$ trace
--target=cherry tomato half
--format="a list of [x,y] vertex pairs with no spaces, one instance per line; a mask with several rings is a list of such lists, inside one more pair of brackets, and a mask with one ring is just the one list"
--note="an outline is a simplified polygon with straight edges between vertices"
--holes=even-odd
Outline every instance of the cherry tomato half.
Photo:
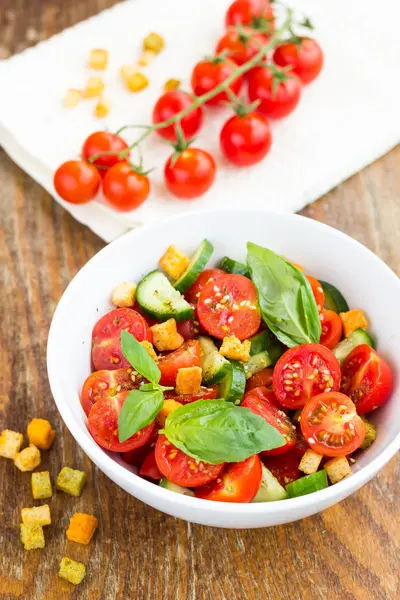
[[225,502],[246,503],[251,502],[257,493],[261,483],[262,473],[261,461],[256,454],[239,463],[230,463],[221,475],[211,483],[195,490],[196,497],[204,499]]
[[172,399],[182,404],[188,404],[196,401],[201,399],[205,400],[218,398],[219,392],[219,385],[212,385],[214,386],[207,387],[201,386],[200,391],[195,394],[177,394],[173,391],[167,391],[164,395],[165,399]]
[[307,442],[314,451],[325,456],[333,457],[351,454],[362,444],[366,433],[366,427],[362,420],[357,414],[355,405],[349,397],[339,392],[329,392],[320,394],[309,399],[302,410],[300,422],[301,430]]
[[140,475],[156,480],[161,480],[162,476],[161,472],[159,471],[155,457],[155,449],[152,449],[146,457],[143,462],[140,469]]
[[285,117],[295,109],[300,99],[302,86],[300,79],[295,74],[286,73],[281,75],[281,79],[274,77],[273,72],[267,67],[258,67],[251,70],[248,79],[248,91],[249,97],[252,102],[259,100],[260,102],[257,107],[257,111],[261,112],[269,117],[277,119]]
[[268,121],[263,115],[253,112],[243,116],[235,115],[226,121],[220,133],[220,143],[222,152],[229,161],[238,166],[249,166],[258,163],[266,156],[270,149],[272,142],[272,135],[270,126]]
[[197,148],[188,147],[182,151],[176,159],[173,154],[167,161],[164,170],[164,175],[166,186],[170,192],[179,198],[186,199],[192,199],[203,195],[211,186],[214,181],[216,173],[216,165],[212,156],[207,152]]
[[57,193],[63,200],[75,204],[81,204],[89,202],[97,195],[101,182],[101,178],[98,171],[95,166],[83,160],[70,160],[62,164],[56,171],[54,175],[54,186]]
[[273,8],[270,3],[265,0],[235,0],[230,6],[227,11],[225,19],[225,23],[228,28],[239,24],[246,25],[250,25],[253,29],[262,28],[267,32],[265,33],[273,34],[275,19]]
[[123,161],[116,164],[109,169],[105,175],[103,181],[103,194],[106,199],[115,209],[123,212],[134,210],[144,202],[148,196],[150,191],[150,183],[147,176],[134,170],[128,162]]
[[295,43],[287,43],[277,47],[273,55],[273,59],[275,63],[283,67],[290,66],[293,72],[306,84],[315,79],[319,74],[323,65],[323,53],[321,48],[315,40],[303,38],[299,44]]
[[389,398],[393,385],[393,376],[390,368],[384,359],[373,349],[367,345],[363,344],[356,347],[347,357],[342,366],[342,380],[341,391],[345,394],[349,396],[356,406],[357,414],[364,414],[374,410],[383,404]]
[[324,307],[325,297],[323,289],[319,281],[311,276],[306,276],[306,277],[310,284],[317,306],[319,312],[323,311]]
[[104,398],[111,397],[122,391],[127,391],[133,389],[137,389],[144,380],[139,376],[132,377],[132,369],[124,369],[104,370],[97,371],[88,376],[85,381],[82,388],[80,399],[83,410],[88,415],[92,406],[98,401]]
[[121,158],[118,153],[128,149],[128,144],[120,136],[107,131],[98,131],[88,136],[82,147],[82,157],[88,161],[93,156],[102,153],[92,164],[97,167],[100,174],[103,178],[109,168],[113,166],[120,161],[128,158],[128,155]]
[[[237,68],[237,64],[228,59],[216,57],[215,58],[201,61],[194,67],[191,78],[191,84],[193,91],[196,96],[200,96],[212,90],[228,78]],[[222,91],[211,99],[207,100],[205,104],[212,105],[216,105],[229,101],[229,97],[226,91]],[[239,93],[243,82],[242,77],[238,77],[229,85],[229,89],[236,95]]]
[[[177,91],[171,91],[167,92],[160,97],[154,106],[152,118],[154,125],[165,121],[186,108],[193,103],[193,97],[187,93],[179,90]],[[186,140],[192,138],[198,132],[201,127],[203,119],[203,108],[197,107],[186,115],[179,121]],[[175,129],[177,125],[173,124],[156,131],[163,138],[173,142],[177,141],[176,133]]]
[[197,304],[200,293],[209,282],[214,281],[220,276],[225,274],[224,270],[218,269],[207,269],[202,271],[196,280],[185,294],[185,297],[189,303]]
[[342,322],[339,316],[336,312],[329,310],[323,310],[320,315],[320,317],[322,328],[322,332],[320,340],[321,344],[330,349],[335,348],[340,341],[342,336],[342,331],[343,329]]
[[155,452],[155,457],[158,468],[164,477],[176,484],[187,487],[197,487],[205,485],[215,479],[219,476],[224,467],[224,463],[217,465],[210,464],[202,461],[197,461],[190,457],[177,448],[163,435],[159,435],[156,445]]
[[216,54],[225,53],[225,55],[239,65],[241,65],[253,58],[259,51],[261,46],[267,42],[266,37],[260,33],[256,33],[251,28],[243,27],[242,32],[240,32],[233,28],[228,30],[219,41],[216,47]]
[[201,347],[198,340],[189,340],[183,344],[176,350],[167,354],[165,354],[159,357],[158,366],[161,372],[160,384],[167,386],[175,386],[177,374],[179,369],[197,366],[201,367]]
[[292,409],[301,408],[310,398],[323,392],[338,391],[340,386],[341,373],[339,364],[336,358],[330,350],[319,344],[305,344],[287,350],[276,363],[273,375],[273,389],[278,400],[282,405]]
[[268,367],[259,372],[255,374],[247,380],[246,387],[246,392],[258,387],[263,386],[267,388],[272,387],[273,369]]
[[278,480],[280,484],[284,487],[288,484],[298,479],[304,475],[298,469],[301,459],[305,452],[309,447],[302,436],[298,436],[296,444],[294,448],[285,454],[276,456],[262,456],[262,460],[265,465]]

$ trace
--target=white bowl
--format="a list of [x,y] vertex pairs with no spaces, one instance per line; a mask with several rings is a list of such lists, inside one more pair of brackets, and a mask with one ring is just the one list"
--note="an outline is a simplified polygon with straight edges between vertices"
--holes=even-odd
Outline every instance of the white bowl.
[[192,498],[166,490],[139,477],[121,462],[118,455],[106,452],[94,442],[86,427],[87,418],[81,408],[79,397],[81,387],[90,370],[91,330],[98,318],[110,310],[110,293],[117,284],[125,280],[139,280],[147,272],[154,269],[167,246],[172,243],[190,254],[205,236],[215,245],[214,262],[226,254],[238,260],[245,260],[246,242],[251,241],[267,247],[306,267],[310,274],[335,284],[348,300],[350,306],[363,308],[368,316],[372,334],[378,342],[378,350],[391,366],[395,373],[399,373],[400,331],[398,315],[400,303],[400,281],[390,269],[370,251],[346,235],[321,223],[296,215],[256,211],[214,211],[187,215],[130,232],[106,247],[88,262],[75,277],[63,294],[52,321],[48,342],[48,371],[52,392],[63,420],[82,449],[107,476],[129,493],[151,506],[171,515],[205,525],[234,528],[253,528],[280,524],[310,516],[344,499],[369,481],[390,459],[400,447],[400,399],[399,378],[395,376],[395,388],[389,401],[372,415],[378,429],[377,441],[353,464],[353,474],[336,485],[310,495],[276,502],[253,504],[230,504]]

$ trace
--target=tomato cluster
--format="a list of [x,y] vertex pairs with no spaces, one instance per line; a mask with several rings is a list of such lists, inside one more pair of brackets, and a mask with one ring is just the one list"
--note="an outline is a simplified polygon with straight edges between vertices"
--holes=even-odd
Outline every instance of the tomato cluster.
[[[211,108],[230,102],[234,112],[220,130],[220,149],[226,159],[237,166],[250,166],[262,160],[271,149],[272,137],[269,119],[280,119],[291,113],[299,102],[303,85],[312,81],[320,72],[323,62],[322,50],[315,40],[295,36],[277,46],[272,53],[266,53],[259,62],[249,65],[244,78],[238,69],[253,59],[270,39],[275,29],[275,18],[273,6],[266,0],[235,0],[226,13],[226,31],[215,46],[215,56],[206,58],[195,65],[191,75],[192,93],[181,90],[168,91],[157,100],[152,113],[152,125],[147,127],[147,134],[154,131],[174,146],[174,152],[168,159],[164,167],[164,179],[167,190],[180,199],[192,199],[202,195],[211,187],[216,175],[216,161],[208,151],[191,146],[193,137],[199,132],[204,120],[204,103]],[[69,203],[82,204],[94,199],[102,188],[103,197],[118,211],[130,211],[141,205],[149,195],[150,185],[148,173],[130,162],[130,149],[122,136],[99,130],[89,136],[82,147],[82,159],[64,162],[57,170],[54,177],[55,188],[60,197]],[[237,98],[246,88],[251,105]],[[218,86],[221,91],[212,94]]]

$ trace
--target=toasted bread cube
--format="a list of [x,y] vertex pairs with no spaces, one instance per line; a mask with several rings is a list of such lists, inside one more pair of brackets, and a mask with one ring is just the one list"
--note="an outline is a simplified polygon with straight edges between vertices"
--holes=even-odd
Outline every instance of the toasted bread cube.
[[24,472],[29,471],[33,471],[36,467],[40,465],[41,460],[41,456],[40,451],[34,444],[30,444],[28,447],[19,452],[14,460],[14,464],[19,470]]
[[31,478],[31,483],[33,498],[36,499],[47,499],[52,497],[52,488],[49,471],[45,471],[43,472],[38,472],[32,473]]
[[110,111],[111,107],[111,102],[107,99],[103,97],[100,97],[99,100],[94,109],[94,113],[95,117],[99,118],[103,118],[107,116]]
[[132,92],[139,92],[146,88],[149,84],[148,78],[142,73],[136,69],[131,75],[124,77],[124,80],[127,88]]
[[6,429],[1,432],[0,437],[0,456],[6,458],[14,460],[16,457],[22,445],[23,441],[23,436],[21,433]]
[[32,550],[45,547],[45,541],[44,537],[43,528],[39,525],[27,525],[21,522],[20,527],[20,537],[21,541],[24,546],[25,550]]
[[66,557],[62,557],[60,564],[60,568],[58,574],[58,576],[75,585],[80,584],[86,575],[86,568],[84,564],[73,560]]
[[172,78],[167,80],[163,87],[164,92],[172,91],[176,90],[180,87],[181,83],[181,80],[180,80]]
[[144,50],[140,56],[138,60],[138,64],[142,66],[148,66],[152,61],[155,58],[156,54],[154,51],[150,50]]
[[140,72],[140,71],[136,65],[123,65],[120,70],[120,73],[123,80],[126,85],[127,83],[129,78],[133,75]]
[[176,401],[172,399],[165,399],[163,407],[157,416],[157,421],[160,426],[160,427],[164,427],[165,425],[166,420],[169,414],[175,410],[183,406],[181,403]]
[[98,521],[97,518],[89,514],[79,513],[75,513],[70,519],[69,526],[66,533],[68,540],[83,544],[88,544],[92,538],[95,531],[98,525]]
[[307,449],[302,458],[298,468],[307,475],[315,473],[318,469],[323,456],[315,452],[311,449]]
[[339,315],[342,322],[345,336],[346,337],[350,336],[352,332],[358,329],[367,329],[368,323],[364,314],[362,310],[358,309],[352,309],[352,310],[345,312],[340,313]]
[[89,68],[97,70],[105,70],[107,66],[108,62],[108,51],[104,49],[92,49],[89,57],[88,66]]
[[156,54],[160,53],[163,49],[165,45],[165,42],[162,36],[156,33],[152,32],[145,37],[143,41],[143,49],[154,52]]
[[21,511],[21,517],[23,524],[29,526],[33,525],[37,525],[42,527],[51,524],[50,506],[47,504],[44,505],[30,508],[23,508]]
[[160,265],[167,273],[172,279],[177,280],[184,273],[188,266],[190,261],[189,257],[174,245],[170,245],[164,254],[161,258],[159,262]]
[[242,343],[235,335],[224,337],[223,342],[219,350],[220,354],[230,359],[234,360],[238,360],[243,362],[247,362],[250,357],[250,352],[251,342],[248,340],[244,340]]
[[90,77],[87,82],[86,87],[83,92],[84,98],[93,98],[101,95],[103,91],[105,86],[103,80],[97,77]]
[[363,421],[366,427],[366,434],[363,443],[361,444],[360,449],[364,450],[371,446],[372,443],[376,440],[377,434],[376,428],[373,423],[369,422],[365,417],[366,416],[360,416]]
[[131,307],[135,305],[136,291],[137,285],[133,282],[122,282],[113,290],[111,298],[112,303],[118,308],[123,307]]
[[329,460],[324,464],[324,468],[326,471],[329,479],[332,484],[334,484],[340,481],[346,477],[351,474],[351,468],[347,458],[343,456],[344,457],[336,457]]
[[64,97],[63,102],[64,107],[69,108],[73,108],[78,105],[78,104],[82,99],[82,93],[79,89],[68,89]]
[[182,368],[178,370],[175,387],[177,394],[197,394],[200,390],[202,379],[202,369],[198,366],[194,367]]
[[154,347],[159,351],[164,351],[175,350],[183,344],[184,338],[178,333],[175,319],[170,319],[162,323],[156,324],[150,327],[152,334]]
[[155,351],[152,343],[146,340],[143,341],[139,343],[146,349],[151,358],[156,362],[158,361],[158,357]]
[[28,438],[30,443],[43,450],[48,450],[51,446],[55,438],[56,434],[55,430],[53,430],[48,420],[35,418],[28,424],[27,431]]
[[87,479],[85,473],[81,471],[73,469],[69,467],[63,467],[57,477],[56,484],[57,489],[76,497],[80,496],[86,484]]

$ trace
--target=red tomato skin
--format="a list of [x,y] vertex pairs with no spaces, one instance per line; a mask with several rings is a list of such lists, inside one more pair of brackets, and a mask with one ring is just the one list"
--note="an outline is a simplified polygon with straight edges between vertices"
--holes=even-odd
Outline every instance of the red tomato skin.
[[227,11],[225,19],[225,24],[227,28],[240,24],[246,25],[250,25],[254,24],[254,19],[256,18],[262,17],[270,23],[270,35],[274,30],[275,19],[273,7],[267,2],[263,0],[235,0],[230,6]]
[[249,36],[246,42],[241,41],[241,36],[237,30],[233,28],[228,30],[219,41],[216,47],[216,55],[225,52],[228,58],[232,60],[239,65],[241,65],[247,62],[259,52],[261,45],[265,44],[267,40],[266,36],[259,33],[254,33],[254,31],[247,27],[243,27],[243,32]]
[[296,450],[293,450],[284,454],[276,456],[263,456],[262,461],[264,464],[278,480],[280,484],[284,487],[288,484],[300,478],[303,474],[298,469],[301,459]]
[[106,154],[110,152],[118,153],[128,149],[128,144],[120,136],[107,131],[98,131],[88,136],[83,145],[81,153],[83,158],[88,161],[93,156],[100,153],[106,153],[97,158],[92,164],[97,167],[100,174],[103,178],[108,169],[122,160],[126,160],[128,156],[121,159],[118,154]]
[[53,181],[56,192],[63,200],[73,204],[83,204],[93,200],[96,196],[99,190],[101,182],[101,178],[97,169],[92,164],[82,160],[72,160],[62,163],[55,172]]
[[322,68],[324,60],[322,50],[318,43],[314,40],[304,38],[300,45],[293,43],[283,44],[275,49],[273,59],[276,64],[283,67],[290,66],[295,74],[301,79],[304,84],[308,84],[318,76]]
[[223,502],[246,503],[251,502],[257,493],[261,483],[262,473],[262,469],[261,462],[258,455],[254,455],[241,462],[228,464],[224,472],[214,481],[195,490],[196,497],[209,500],[213,500]]
[[209,281],[216,280],[220,276],[225,274],[224,270],[218,269],[207,269],[202,271],[199,276],[189,289],[185,294],[185,297],[188,302],[192,304],[197,304],[200,293],[204,288]]
[[187,320],[189,321],[180,322],[176,323],[177,328],[177,332],[183,337],[185,341],[196,338],[198,334],[198,330],[195,325],[193,320]]
[[213,157],[208,152],[196,148],[188,147],[180,153],[175,162],[173,154],[167,161],[164,170],[164,178],[166,186],[171,193],[177,197],[183,199],[188,200],[196,198],[206,193],[213,183],[216,175],[216,165]]
[[125,400],[129,392],[121,392],[115,396],[102,399],[95,403],[90,410],[88,418],[88,428],[90,433],[98,445],[110,451],[121,452],[126,452],[140,447],[148,443],[150,439],[155,426],[154,422],[139,431],[124,442],[121,443],[118,438],[118,416]]
[[250,166],[259,162],[266,156],[270,149],[272,144],[272,135],[270,126],[267,120],[263,115],[255,113],[250,113],[244,116],[234,115],[225,123],[220,133],[220,143],[222,152],[229,161],[238,166]]
[[342,364],[342,378],[341,391],[345,394],[349,396],[356,406],[357,414],[362,415],[374,410],[387,401],[393,389],[393,376],[390,367],[382,357],[373,349],[365,344],[355,347]]
[[[191,78],[191,84],[193,91],[196,96],[200,96],[210,91],[216,87],[231,75],[237,67],[237,64],[230,60],[216,63],[210,60],[204,60],[195,65]],[[225,90],[204,103],[208,105],[218,105],[229,100],[229,96]],[[229,88],[236,96],[240,91],[243,81],[242,77],[237,77],[229,86]]]
[[201,367],[201,347],[198,340],[189,340],[176,350],[170,353],[160,356],[158,364],[161,374],[160,384],[167,386],[175,386],[178,369],[196,366]]
[[275,91],[273,88],[273,77],[271,71],[266,67],[258,67],[251,70],[248,80],[248,89],[249,99],[253,102],[260,99],[260,103],[257,107],[257,111],[262,113],[273,119],[280,119],[287,116],[295,109],[299,102],[301,96],[302,86],[300,79],[295,74],[290,74],[290,78],[283,82],[280,82]]
[[[92,406],[98,401],[106,397],[113,396],[122,391],[127,391],[139,387],[139,381],[133,382],[128,369],[118,369],[114,370],[103,370],[97,371],[88,376],[83,384],[80,399],[82,408],[87,416]],[[119,388],[118,393],[116,388]]]
[[150,478],[154,480],[158,480],[162,479],[162,475],[158,468],[155,457],[155,448],[149,453],[144,460],[143,464],[142,464],[139,472],[142,476]]
[[[154,125],[167,120],[176,114],[180,112],[192,104],[193,100],[192,96],[185,92],[177,90],[167,92],[160,97],[154,106],[152,119]],[[180,119],[180,123],[186,139],[192,138],[201,128],[203,120],[203,109],[198,107]],[[177,142],[175,127],[176,128],[175,124],[156,130],[159,136],[172,142]]]
[[320,311],[321,313],[324,309],[325,295],[322,286],[318,280],[311,276],[306,276],[306,278],[309,282],[316,302],[319,313]]
[[322,328],[322,332],[320,340],[320,343],[329,349],[335,348],[340,341],[342,337],[342,333],[343,329],[342,322],[338,314],[333,311],[329,310],[323,310],[320,315],[320,317]]
[[122,161],[109,168],[103,179],[103,194],[107,201],[118,211],[125,212],[133,210],[139,207],[147,198],[150,192],[150,183],[148,177],[135,171],[128,162]]
[[253,397],[254,398],[260,400],[273,407],[280,410],[286,414],[286,409],[280,405],[272,389],[268,389],[267,387],[261,385],[256,387],[255,387],[245,393],[244,399],[241,405],[244,406],[243,402],[247,399],[246,406],[250,408],[249,403],[249,398]]
[[165,399],[172,399],[185,405],[196,401],[201,399],[205,400],[218,398],[219,392],[219,385],[212,385],[214,386],[206,387],[202,386],[200,390],[197,394],[189,394],[181,395],[183,394],[178,394],[174,391],[167,391],[164,395]]
[[272,386],[273,368],[268,367],[257,373],[247,380],[246,385],[246,392],[261,386],[268,388]]

